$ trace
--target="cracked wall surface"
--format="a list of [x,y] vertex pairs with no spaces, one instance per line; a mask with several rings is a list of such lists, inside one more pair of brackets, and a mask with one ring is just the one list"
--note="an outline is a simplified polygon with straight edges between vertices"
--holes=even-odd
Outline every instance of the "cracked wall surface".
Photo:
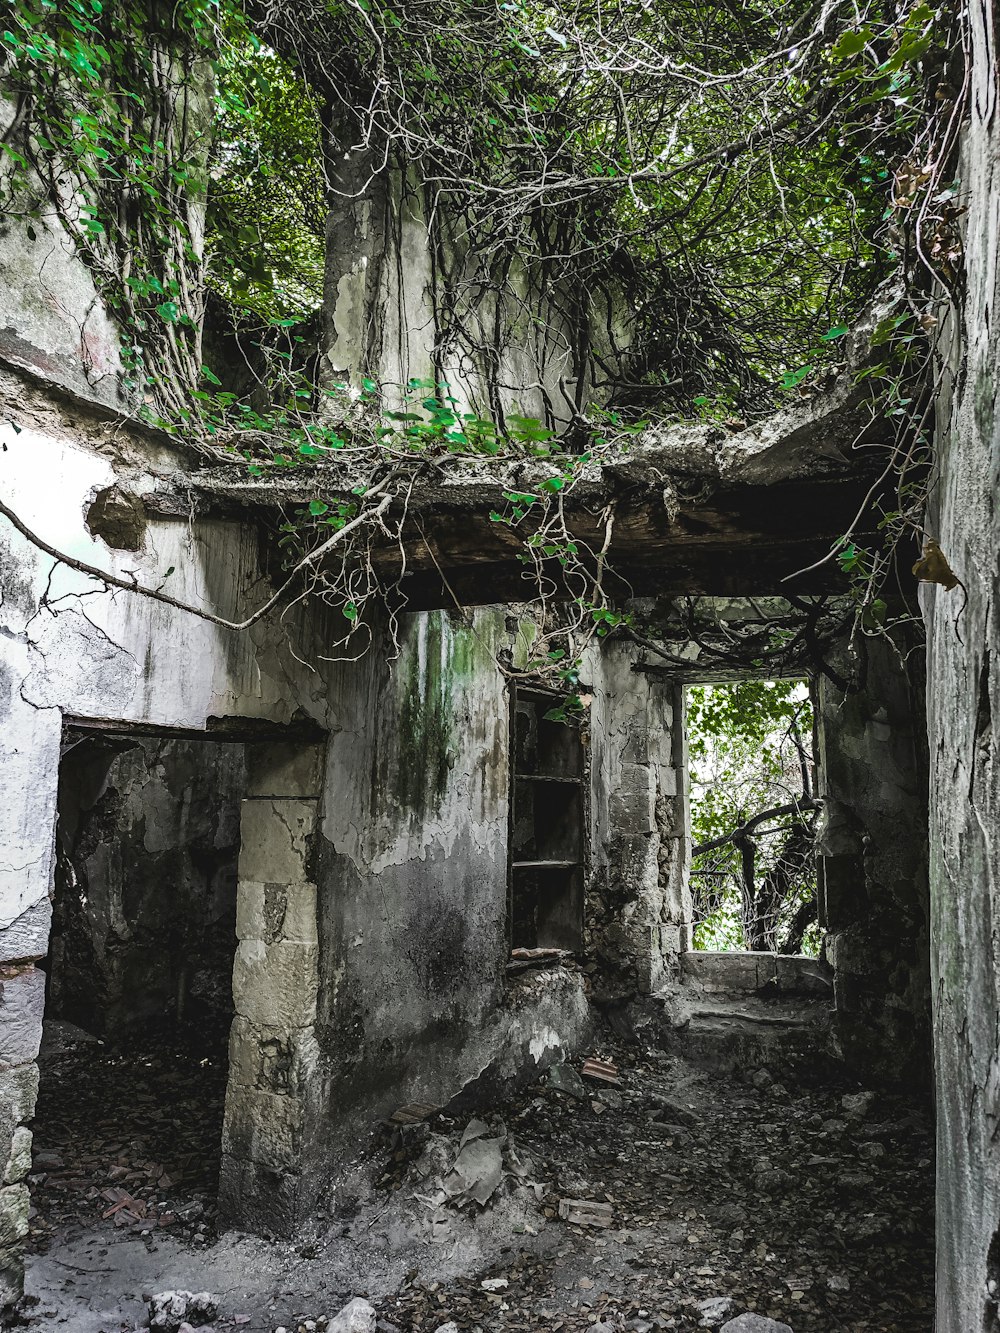
[[583,665],[584,678],[592,682],[591,728],[593,749],[591,811],[592,876],[588,896],[588,941],[599,967],[598,987],[609,1000],[654,992],[670,978],[681,950],[689,946],[684,884],[689,847],[685,816],[683,728],[675,684],[634,671],[635,651],[628,642],[618,641],[593,650]]
[[971,36],[970,108],[957,175],[963,183],[965,274],[958,329],[953,315],[942,310],[940,346],[948,371],[938,403],[936,469],[926,532],[936,538],[967,593],[935,586],[924,586],[922,602],[928,633],[928,733],[930,753],[930,858],[932,965],[937,1116],[937,1333],[1000,1328],[1000,995],[1000,625],[1000,513],[1000,429],[997,406],[1000,353],[997,246],[1000,175],[995,9],[975,4],[968,10]]
[[[357,664],[323,660],[336,632],[323,605],[301,605],[240,635],[128,593],[109,590],[45,556],[5,526],[0,532],[0,752],[5,796],[0,811],[0,1071],[6,1179],[0,1190],[0,1301],[16,1298],[28,1206],[26,1142],[34,1103],[55,866],[59,764],[66,720],[160,729],[195,747],[222,728],[308,726],[329,738],[318,761],[315,741],[247,743],[249,783],[242,807],[230,1066],[220,1203],[229,1221],[284,1235],[294,1230],[338,1161],[379,1116],[412,1099],[445,1100],[470,1083],[531,1072],[575,1049],[589,1030],[588,984],[581,972],[540,972],[512,984],[505,976],[509,694],[495,656],[510,640],[502,610],[403,616],[399,657],[379,625],[370,655]],[[178,598],[222,616],[244,614],[269,594],[257,530],[234,520],[149,517],[120,540],[120,523],[86,522],[100,495],[133,496],[149,471],[179,466],[166,449],[123,435],[112,448],[96,447],[84,417],[27,393],[19,430],[3,426],[5,499],[41,537],[93,565],[166,586]],[[90,862],[123,853],[141,800],[133,794],[131,812],[98,831]],[[200,784],[180,783],[193,799]]]

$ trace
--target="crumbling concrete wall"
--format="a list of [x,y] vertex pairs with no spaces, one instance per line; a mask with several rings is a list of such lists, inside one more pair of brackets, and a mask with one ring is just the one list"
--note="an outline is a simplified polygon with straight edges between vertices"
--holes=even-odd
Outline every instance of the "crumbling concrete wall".
[[685,885],[690,840],[686,821],[683,720],[678,690],[672,682],[634,671],[636,652],[627,641],[613,641],[590,653],[582,668],[583,678],[592,682],[591,728],[592,744],[591,838],[592,862],[587,911],[587,942],[599,966],[599,985],[607,997],[629,998],[657,990],[676,970],[678,954],[689,945]]
[[451,224],[440,199],[431,209],[418,182],[378,161],[378,153],[345,153],[339,143],[329,147],[329,161],[336,164],[338,198],[329,215],[327,230],[322,376],[327,386],[359,386],[366,377],[378,383],[388,401],[396,404],[410,380],[419,380],[417,403],[439,384],[441,396],[494,421],[517,413],[564,425],[593,404],[596,384],[607,379],[607,366],[623,359],[629,339],[628,310],[610,310],[611,301],[591,286],[582,287],[565,275],[555,279],[541,264],[528,271],[515,257],[505,265],[494,255],[485,258],[469,240],[465,218]]
[[965,186],[965,273],[961,327],[943,310],[941,348],[948,371],[938,405],[937,462],[927,526],[964,586],[951,590],[927,585],[922,598],[928,633],[928,732],[930,752],[930,865],[935,1069],[937,1088],[937,1333],[1000,1329],[1000,847],[1000,508],[1000,418],[997,413],[1000,324],[997,259],[1000,198],[1000,130],[996,76],[996,13],[990,6],[972,6],[968,12],[971,35],[970,105],[957,177]]
[[818,777],[823,804],[817,840],[821,926],[826,930],[824,955],[833,969],[836,1012],[833,1031],[846,1066],[862,1078],[899,1080],[923,1087],[930,1079],[928,893],[927,884],[927,764],[924,731],[924,685],[919,646],[902,633],[895,644],[883,638],[862,639],[859,650],[865,658],[843,671],[861,684],[845,692],[824,676],[817,683]]
[[[254,634],[234,635],[193,616],[120,593],[113,594],[46,557],[4,525],[0,535],[0,746],[5,798],[0,805],[0,1102],[5,1107],[0,1224],[0,1300],[15,1296],[19,1281],[18,1247],[27,1225],[28,1128],[33,1106],[46,977],[37,965],[47,954],[55,855],[56,804],[64,715],[203,732],[211,718],[254,718],[282,724],[298,711],[331,726],[336,722],[316,674],[295,660],[316,658],[319,644],[330,637],[320,616],[259,625]],[[129,440],[118,434],[102,452],[88,443],[101,432],[81,409],[64,414],[24,384],[17,386],[18,430],[8,419],[3,428],[3,485],[5,500],[42,536],[102,568],[136,570],[141,581],[156,586],[171,567],[174,593],[197,606],[227,615],[263,595],[256,535],[234,523],[158,521],[145,525],[138,550],[120,551],[89,531],[84,520],[96,495],[116,484],[128,492],[149,469],[176,467],[176,460],[150,446],[144,454],[129,453]]]
[[214,1032],[226,1036],[232,1013],[232,966],[235,949],[236,871],[240,837],[240,802],[245,781],[243,745],[184,740],[106,736],[81,730],[69,731],[60,768],[53,927],[48,958],[47,1016],[70,1020],[99,1035],[121,1037],[150,1027],[196,1023],[206,1040]]
[[331,739],[329,769],[317,852],[321,977],[317,1027],[330,1094],[329,1134],[352,1134],[358,1119],[387,1113],[406,1101],[444,1102],[473,1080],[485,1081],[559,1059],[583,1037],[588,1023],[584,984],[580,973],[553,974],[550,983],[508,983],[507,888],[509,797],[509,689],[495,659],[509,641],[502,607],[463,615],[442,612],[404,619],[396,662],[390,664],[378,654],[369,662],[351,717]]
[[[226,1216],[263,1230],[290,1232],[350,1141],[353,1148],[378,1116],[409,1099],[443,1100],[476,1079],[533,1071],[573,1049],[588,1030],[587,984],[579,971],[553,971],[508,984],[506,936],[509,696],[497,661],[506,622],[497,611],[403,617],[399,660],[381,629],[367,658],[356,664],[323,661],[336,632],[323,605],[299,606],[240,635],[129,593],[112,592],[48,558],[5,526],[0,531],[0,743],[5,799],[0,805],[0,1098],[5,1109],[0,1206],[0,1301],[16,1296],[27,1216],[30,1131],[43,1007],[55,860],[56,797],[65,717],[213,735],[226,728],[308,722],[331,738],[324,763],[315,763],[315,744],[296,742],[305,771],[252,756],[242,816],[237,955],[221,1195]],[[3,497],[41,537],[101,568],[136,572],[151,587],[167,578],[178,599],[227,617],[245,613],[269,593],[257,532],[235,521],[150,518],[127,498],[180,471],[177,456],[146,437],[131,437],[20,383],[18,424],[3,427]],[[96,498],[113,493],[135,523],[108,522],[107,502],[87,526]]]

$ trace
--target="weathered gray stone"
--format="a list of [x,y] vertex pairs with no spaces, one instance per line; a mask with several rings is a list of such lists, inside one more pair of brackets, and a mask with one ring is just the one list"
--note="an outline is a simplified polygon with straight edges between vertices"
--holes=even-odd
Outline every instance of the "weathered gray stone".
[[736,1303],[731,1297],[719,1296],[710,1298],[697,1302],[696,1307],[701,1317],[700,1322],[701,1326],[711,1328],[716,1327],[735,1313],[736,1309]]
[[43,958],[47,952],[52,910],[51,900],[47,894],[37,902],[26,908],[5,928],[0,931],[0,963]]
[[172,1290],[159,1293],[151,1297],[149,1304],[150,1319],[149,1328],[169,1333],[180,1333],[185,1324],[194,1327],[204,1326],[212,1322],[217,1316],[220,1302],[219,1298],[207,1292],[194,1293],[184,1290]]
[[304,882],[277,884],[264,884],[241,879],[237,895],[237,935],[239,939],[260,940],[270,944],[282,939],[314,945],[318,942],[316,910],[317,891],[315,884]]
[[27,1236],[30,1201],[28,1189],[24,1184],[19,1183],[0,1187],[0,1251],[11,1248]]
[[17,1184],[24,1180],[32,1167],[32,1131],[25,1126],[19,1125],[13,1132],[10,1154],[2,1179],[4,1185]]
[[620,771],[619,786],[612,796],[612,819],[621,834],[650,834],[655,827],[656,774],[652,766],[632,763],[622,763]]
[[794,1333],[789,1325],[752,1312],[748,1312],[740,1315],[723,1325],[721,1333]]
[[586,1100],[589,1094],[578,1071],[571,1064],[561,1063],[550,1067],[546,1078],[547,1086],[579,1100]]
[[301,1103],[293,1097],[235,1086],[230,1082],[227,1092],[222,1141],[223,1152],[238,1158],[255,1162],[276,1171],[299,1166],[305,1112]]
[[846,1094],[841,1098],[841,1106],[851,1120],[862,1120],[868,1115],[876,1099],[876,1094],[871,1091],[863,1091],[858,1093]]
[[318,989],[318,946],[282,940],[270,945],[256,940],[242,940],[237,950],[233,973],[233,995],[236,1012],[259,1027],[276,1027],[288,1030],[312,1024],[315,1020]]
[[327,1333],[374,1333],[377,1317],[375,1310],[368,1301],[362,1298],[355,1298],[328,1322]]
[[28,1064],[0,1072],[0,1163],[6,1163],[12,1154],[14,1136],[17,1126],[30,1120],[33,1116],[39,1081],[38,1067],[34,1064]]
[[312,838],[316,824],[316,801],[303,799],[252,799],[244,802],[242,810],[239,868],[240,879],[275,884],[309,880],[308,864]]
[[304,1095],[309,1080],[318,1063],[318,1052],[313,1029],[308,1027],[291,1030],[273,1026],[259,1027],[246,1018],[235,1016],[231,1029],[229,1046],[230,1084],[279,1094]]
[[31,967],[0,978],[0,1068],[8,1068],[33,1061],[37,1056],[41,1041],[45,994],[45,974],[36,968]]

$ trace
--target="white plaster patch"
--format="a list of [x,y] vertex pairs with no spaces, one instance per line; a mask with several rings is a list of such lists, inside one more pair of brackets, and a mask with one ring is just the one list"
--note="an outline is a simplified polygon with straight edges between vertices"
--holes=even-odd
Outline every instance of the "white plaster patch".
[[552,1027],[545,1027],[533,1037],[529,1044],[529,1054],[536,1064],[540,1062],[547,1052],[554,1049],[561,1049],[562,1042],[559,1034]]

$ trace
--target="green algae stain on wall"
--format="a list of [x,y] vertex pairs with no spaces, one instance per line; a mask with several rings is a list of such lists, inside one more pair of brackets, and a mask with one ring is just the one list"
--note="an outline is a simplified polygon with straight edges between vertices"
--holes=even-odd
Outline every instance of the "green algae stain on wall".
[[468,738],[466,732],[470,724],[470,697],[478,688],[491,692],[496,680],[495,642],[503,627],[503,616],[493,612],[477,615],[470,625],[465,619],[443,610],[417,616],[409,625],[394,678],[397,695],[398,732],[395,746],[385,747],[394,753],[391,771],[386,776],[397,802],[415,815],[424,816],[440,808],[448,789],[450,774]]

